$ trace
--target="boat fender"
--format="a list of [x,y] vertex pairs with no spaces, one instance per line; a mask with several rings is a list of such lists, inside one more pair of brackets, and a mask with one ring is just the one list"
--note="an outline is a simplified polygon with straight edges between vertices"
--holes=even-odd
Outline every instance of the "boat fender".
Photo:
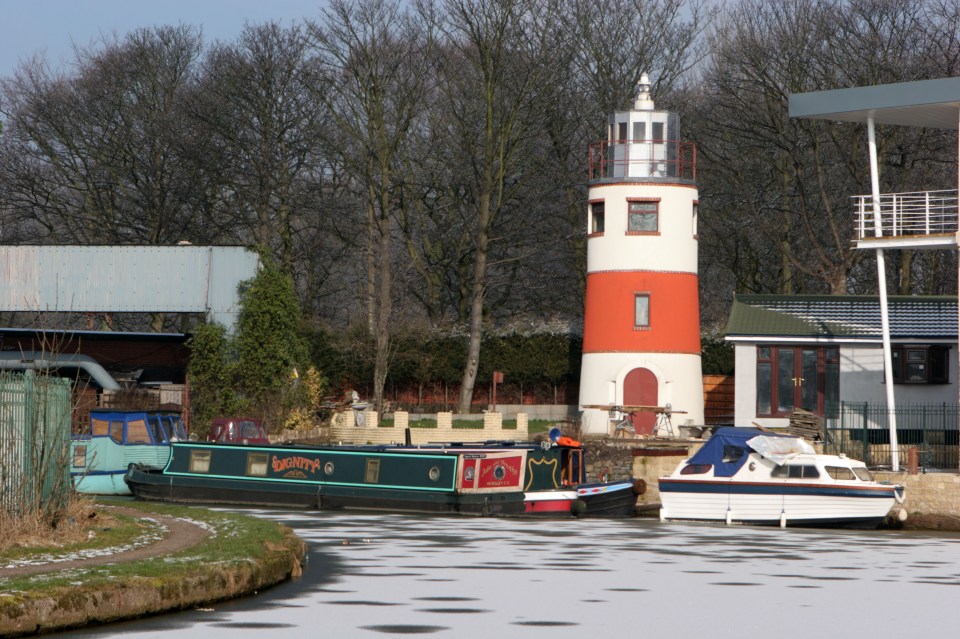
[[908,514],[906,510],[904,509],[900,509],[897,514],[897,517],[900,522],[905,522],[908,518]]
[[643,478],[639,478],[634,481],[632,489],[634,494],[638,496],[642,495],[645,493],[647,486],[645,481]]
[[586,513],[587,507],[584,501],[577,499],[573,501],[572,500],[570,508],[571,513],[574,517],[578,517],[582,516]]

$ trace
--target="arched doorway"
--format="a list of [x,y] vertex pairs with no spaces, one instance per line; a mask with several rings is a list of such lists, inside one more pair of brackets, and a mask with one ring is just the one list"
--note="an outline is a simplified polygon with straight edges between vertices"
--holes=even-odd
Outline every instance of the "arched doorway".
[[[623,405],[658,406],[658,381],[656,375],[648,369],[642,368],[637,368],[630,371],[623,380]],[[637,412],[632,415],[635,430],[638,435],[647,435],[652,434],[655,427],[657,414],[653,412]]]

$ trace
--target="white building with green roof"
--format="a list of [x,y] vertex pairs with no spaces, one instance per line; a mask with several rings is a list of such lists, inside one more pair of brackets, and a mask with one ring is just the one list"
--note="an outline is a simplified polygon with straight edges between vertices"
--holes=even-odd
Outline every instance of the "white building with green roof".
[[[737,295],[734,300],[726,330],[726,339],[735,345],[736,387],[735,426],[786,427],[795,407],[823,416],[840,403],[886,405],[883,344],[879,296],[821,295]],[[893,375],[898,405],[911,404],[957,403],[957,367],[958,317],[956,296],[890,296],[888,302]]]

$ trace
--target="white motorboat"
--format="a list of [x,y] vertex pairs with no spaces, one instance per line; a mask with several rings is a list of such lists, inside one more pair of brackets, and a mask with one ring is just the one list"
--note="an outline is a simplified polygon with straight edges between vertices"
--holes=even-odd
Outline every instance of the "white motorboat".
[[840,455],[818,454],[811,444],[798,437],[777,434],[753,428],[727,427],[718,429],[699,451],[679,465],[670,477],[660,477],[661,520],[700,520],[755,524],[833,526],[838,525],[877,526],[895,510],[902,522],[907,512],[896,505],[903,503],[904,487],[876,481],[863,462]]

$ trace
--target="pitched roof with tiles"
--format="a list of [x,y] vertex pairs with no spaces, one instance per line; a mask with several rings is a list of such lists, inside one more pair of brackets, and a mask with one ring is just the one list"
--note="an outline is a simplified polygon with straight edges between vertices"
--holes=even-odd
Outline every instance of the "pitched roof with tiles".
[[[736,295],[725,332],[728,337],[789,337],[877,340],[882,339],[880,302],[878,296],[822,295]],[[926,339],[941,338],[958,339],[958,305],[956,296],[888,296],[888,305],[891,339]]]

